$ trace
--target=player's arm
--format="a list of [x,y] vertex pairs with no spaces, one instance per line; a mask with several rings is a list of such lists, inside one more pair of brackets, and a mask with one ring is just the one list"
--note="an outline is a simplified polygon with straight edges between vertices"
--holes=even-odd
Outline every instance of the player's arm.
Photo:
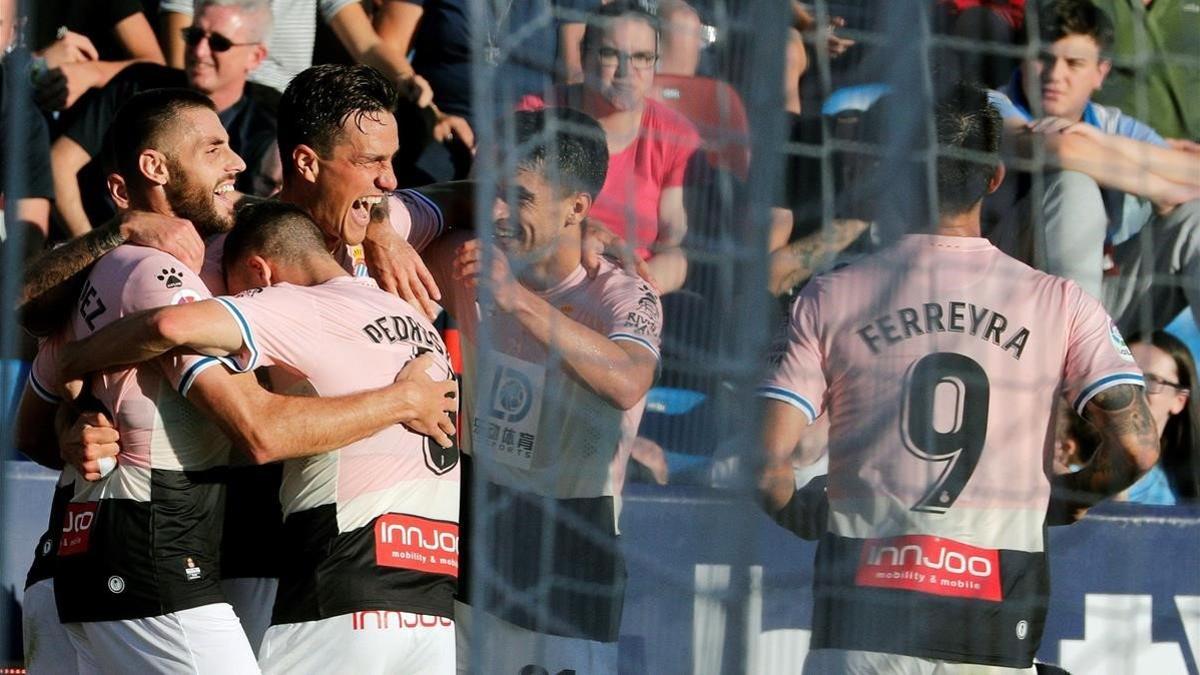
[[161,11],[159,20],[160,43],[165,53],[166,66],[180,69],[184,68],[186,48],[181,31],[191,25],[192,20],[189,15],[174,11]]
[[18,407],[14,432],[14,442],[16,449],[37,463],[45,467],[58,470],[63,468],[63,463],[59,455],[58,439],[55,433],[55,418],[58,404],[36,393],[32,384],[27,382],[23,391]]
[[[793,467],[793,457],[805,430],[810,424],[807,416],[796,406],[779,400],[765,399],[764,404],[763,427],[763,445],[764,449],[762,473],[759,479],[759,492],[764,510],[773,515],[784,509],[792,499],[796,491]],[[804,464],[812,464],[818,457],[800,458]]]
[[1054,500],[1064,507],[1068,520],[1078,519],[1084,510],[1130,486],[1159,460],[1159,447],[1157,430],[1147,403],[1143,387],[1131,384],[1120,384],[1096,394],[1086,405],[1084,415],[1101,434],[1102,441],[1091,460],[1080,471],[1054,477],[1052,483]]
[[419,368],[429,363],[414,359],[395,383],[378,389],[339,397],[298,397],[277,395],[263,389],[251,373],[233,375],[220,366],[207,368],[197,376],[187,391],[187,398],[218,424],[235,444],[259,464],[315,455],[349,445],[394,424],[418,425],[422,420],[434,422],[427,433],[442,447],[449,447],[454,429],[447,413],[457,410],[457,385],[454,381],[433,382]]
[[65,380],[77,379],[88,373],[108,370],[120,366],[127,366],[147,361],[179,347],[211,356],[227,356],[243,350],[244,337],[235,317],[214,298],[200,302],[156,308],[131,314],[109,324],[87,337],[64,346],[60,355],[62,375]]
[[799,285],[814,274],[834,256],[855,241],[869,226],[868,222],[855,219],[835,219],[831,224],[830,232],[817,232],[789,243],[774,251],[770,256],[769,287],[773,295],[780,295]]
[[87,270],[98,258],[126,242],[152,247],[171,254],[194,270],[199,270],[204,258],[204,245],[190,221],[141,211],[130,211],[52,251],[48,251],[32,261],[25,271],[19,307],[19,321],[29,332],[39,336],[48,335],[63,324],[67,312],[72,305]]
[[[631,409],[643,398],[653,383],[658,363],[658,355],[639,343],[625,340],[613,340],[570,318],[548,302],[527,289],[514,278],[503,253],[493,247],[488,283],[497,307],[502,311],[512,315],[533,338],[560,358],[568,373],[597,395],[612,405],[623,410]],[[454,265],[455,273],[467,289],[477,293],[484,268],[483,249],[479,240],[470,240],[458,249]]]

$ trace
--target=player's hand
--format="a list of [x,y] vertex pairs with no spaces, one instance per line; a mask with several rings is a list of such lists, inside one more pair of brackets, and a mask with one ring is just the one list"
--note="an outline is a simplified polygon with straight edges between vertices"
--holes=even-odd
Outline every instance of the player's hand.
[[649,267],[623,239],[601,224],[585,219],[583,229],[581,263],[587,272],[589,278],[595,278],[599,270],[602,257],[606,256],[618,261],[627,273],[637,275],[651,285],[661,295],[661,290]]
[[412,417],[402,424],[411,430],[430,437],[443,448],[452,447],[455,430],[451,415],[458,412],[458,386],[454,380],[436,381],[429,375],[429,370],[438,368],[439,362],[433,354],[425,354],[409,361],[396,377],[397,386],[401,387],[401,397],[404,408]]
[[199,274],[203,264],[205,253],[204,243],[192,223],[188,220],[145,211],[131,210],[122,215],[119,227],[121,235],[129,243],[156,249],[169,254],[181,261],[192,271]]
[[73,467],[85,480],[92,481],[100,480],[114,468],[120,449],[118,443],[120,435],[103,413],[91,412],[83,412],[73,425],[59,437],[60,454],[65,463]]
[[45,59],[47,68],[52,69],[65,64],[99,60],[98,52],[92,42],[87,36],[67,30],[62,32],[62,37],[37,54]]
[[397,295],[425,314],[432,322],[440,311],[437,301],[443,297],[432,275],[416,250],[395,232],[388,220],[377,221],[373,219],[363,244],[367,265],[371,275],[382,289]]
[[481,283],[487,283],[497,307],[502,311],[510,311],[524,290],[513,274],[506,256],[497,246],[491,246],[490,267],[485,268],[484,245],[479,239],[473,239],[461,245],[457,250],[453,265],[453,274],[455,278],[461,280],[467,289],[477,292]]
[[836,35],[836,30],[845,26],[846,22],[844,18],[839,16],[830,17],[830,23],[824,32],[825,34],[825,43],[829,56],[836,59],[845,53],[857,43],[854,40]]

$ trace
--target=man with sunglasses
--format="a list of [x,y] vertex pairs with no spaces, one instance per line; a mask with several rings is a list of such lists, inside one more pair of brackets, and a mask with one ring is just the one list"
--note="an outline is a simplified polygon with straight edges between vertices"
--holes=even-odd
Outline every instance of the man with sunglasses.
[[182,31],[187,46],[184,71],[150,63],[133,65],[102,89],[88,96],[67,115],[64,132],[51,149],[58,212],[72,237],[90,231],[92,222],[101,222],[112,215],[112,207],[104,192],[104,162],[92,160],[104,156],[105,138],[118,108],[135,93],[152,88],[185,87],[201,92],[213,101],[235,152],[245,159],[249,170],[240,175],[235,187],[242,193],[266,195],[277,187],[274,143],[278,94],[269,88],[247,82],[248,75],[256,69],[268,53],[262,39],[271,31],[272,19],[268,0],[201,0],[193,24]]

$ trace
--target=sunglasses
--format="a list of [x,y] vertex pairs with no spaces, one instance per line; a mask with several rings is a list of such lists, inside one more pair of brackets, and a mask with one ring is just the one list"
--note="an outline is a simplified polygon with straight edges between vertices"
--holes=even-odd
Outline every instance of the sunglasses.
[[207,38],[210,50],[217,53],[224,52],[236,46],[247,46],[260,44],[258,42],[236,43],[219,33],[213,32],[207,32],[200,28],[195,26],[182,29],[182,34],[184,41],[188,47],[194,47]]

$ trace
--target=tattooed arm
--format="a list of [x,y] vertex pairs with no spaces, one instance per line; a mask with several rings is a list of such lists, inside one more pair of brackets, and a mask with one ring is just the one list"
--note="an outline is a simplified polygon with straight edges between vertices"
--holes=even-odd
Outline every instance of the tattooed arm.
[[851,219],[838,219],[831,222],[831,232],[819,231],[790,243],[773,252],[770,257],[769,286],[773,295],[780,295],[799,285],[818,271],[831,260],[834,255],[840,252],[856,240],[869,225],[866,221]]
[[1051,523],[1076,521],[1086,509],[1128,487],[1157,462],[1159,457],[1159,442],[1156,425],[1149,410],[1143,387],[1124,384],[1103,391],[1092,398],[1085,408],[1085,416],[1100,432],[1103,439],[1090,462],[1077,472],[1056,476],[1052,483],[1052,513],[1061,509],[1059,519],[1052,516]]
[[204,245],[190,221],[148,212],[129,211],[87,234],[42,255],[33,261],[25,272],[19,310],[19,321],[26,330],[37,336],[49,335],[62,325],[83,278],[92,264],[105,254],[126,242],[155,248],[173,255],[194,271],[199,271],[204,255]]

